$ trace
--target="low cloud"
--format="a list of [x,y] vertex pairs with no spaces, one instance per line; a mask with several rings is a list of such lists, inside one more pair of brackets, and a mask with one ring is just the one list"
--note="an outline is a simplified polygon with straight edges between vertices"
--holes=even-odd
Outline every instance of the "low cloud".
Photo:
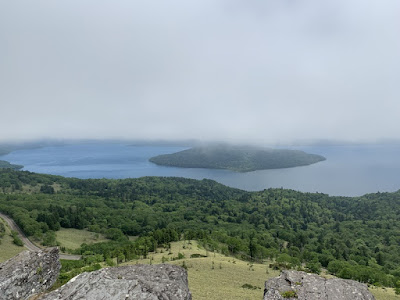
[[370,1],[355,0],[265,1],[200,0],[190,1],[93,1],[8,1],[0,4],[0,109],[0,140],[47,138],[102,138],[239,140],[267,142],[282,142],[319,139],[337,139],[351,141],[370,141],[380,139],[399,139],[400,88],[398,82],[400,75],[400,2],[396,0]]

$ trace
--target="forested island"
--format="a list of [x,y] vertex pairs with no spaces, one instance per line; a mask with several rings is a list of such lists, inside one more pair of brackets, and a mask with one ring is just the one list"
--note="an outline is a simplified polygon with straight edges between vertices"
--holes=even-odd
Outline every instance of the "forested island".
[[[310,272],[320,273],[322,267],[337,276],[377,285],[394,286],[400,281],[400,192],[368,194],[360,197],[334,197],[318,193],[304,193],[283,189],[269,189],[257,192],[248,192],[228,187],[211,180],[198,180],[164,177],[148,177],[116,180],[102,179],[90,179],[86,180],[3,169],[0,172],[0,212],[10,215],[28,236],[48,246],[56,245],[55,232],[62,228],[87,229],[91,231],[104,234],[110,241],[92,244],[82,244],[76,253],[85,255],[85,260],[78,262],[80,266],[116,258],[120,261],[126,261],[145,256],[159,247],[178,240],[198,240],[206,249],[252,261],[272,259],[274,268],[302,268]],[[72,272],[65,276],[65,280],[77,274]],[[134,241],[126,236],[139,236]]]
[[158,165],[188,168],[196,168],[225,169],[240,172],[248,172],[257,170],[272,169],[288,168],[313,164],[325,160],[324,156],[313,154],[309,154],[299,150],[273,149],[249,146],[213,145],[211,146],[196,147],[171,154],[160,155],[150,158],[150,161]]

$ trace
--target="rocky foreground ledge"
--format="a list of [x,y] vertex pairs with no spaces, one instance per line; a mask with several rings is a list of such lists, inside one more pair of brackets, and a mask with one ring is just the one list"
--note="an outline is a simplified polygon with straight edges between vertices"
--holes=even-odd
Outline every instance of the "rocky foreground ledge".
[[284,270],[280,276],[269,280],[265,283],[264,300],[286,300],[290,299],[305,300],[375,300],[374,296],[369,292],[366,285],[352,280],[347,280],[335,278],[327,279],[317,275],[298,271]]
[[58,247],[39,251],[25,251],[10,259],[0,265],[0,300],[32,299],[71,300],[83,299],[88,300],[98,300],[103,299],[112,300],[116,299],[177,300],[191,300],[192,296],[189,290],[186,270],[178,266],[162,264],[158,265],[135,265],[103,269],[93,272],[80,274],[58,289],[47,294],[42,294],[54,284],[58,277],[61,266],[59,260],[59,254]]
[[140,300],[144,299],[153,300],[191,300],[192,298],[188,286],[187,274],[186,270],[178,266],[162,264],[160,265],[136,265],[112,268],[106,268],[93,272],[80,274],[58,289],[40,298],[42,300],[74,300],[83,299],[88,300],[111,299],[136,299]]
[[52,286],[58,277],[61,266],[59,260],[59,252],[57,248],[52,248],[41,251],[23,251],[16,256],[0,264],[0,300],[22,299],[26,299],[31,296],[45,291]]
[[[178,266],[165,264],[157,265],[135,265],[103,269],[89,273],[83,273],[73,278],[66,284],[58,289],[47,294],[42,294],[52,286],[57,279],[60,270],[59,253],[57,247],[45,250],[37,251],[25,251],[5,262],[0,264],[0,300],[28,299],[33,295],[34,299],[49,300],[118,300],[134,299],[143,300],[191,300],[192,296],[189,290],[186,270]],[[295,271],[283,271],[280,276],[269,280],[265,284],[264,300],[285,300],[289,299],[306,300],[374,300],[373,296],[368,290],[366,285],[352,280],[345,280],[336,278],[328,279],[312,274]]]

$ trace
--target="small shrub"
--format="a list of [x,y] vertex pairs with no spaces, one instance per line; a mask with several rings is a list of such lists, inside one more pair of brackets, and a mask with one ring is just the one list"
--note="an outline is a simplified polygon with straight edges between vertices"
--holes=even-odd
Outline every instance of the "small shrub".
[[13,243],[18,246],[22,247],[23,246],[23,242],[22,241],[18,235],[18,233],[17,232],[12,230],[11,233],[11,235],[13,239]]
[[17,236],[16,236],[14,237],[13,238],[13,243],[18,246],[22,247],[23,245],[23,243],[21,239]]
[[398,295],[400,294],[400,280],[396,282],[395,285],[395,294]]
[[254,290],[258,289],[262,289],[260,287],[254,286],[250,284],[246,283],[247,284],[243,284],[242,287],[243,288]]
[[208,257],[206,256],[201,254],[195,253],[196,254],[191,254],[190,258],[197,258]]
[[186,258],[185,257],[185,255],[179,252],[177,257],[174,257],[170,259],[172,260],[178,260]]
[[0,222],[0,238],[2,238],[5,234],[5,228],[4,224]]
[[284,298],[296,298],[298,297],[296,291],[284,291],[286,292],[281,292],[281,296]]
[[306,266],[307,270],[312,273],[320,274],[321,270],[321,264],[318,262],[310,262],[312,263],[307,263]]
[[116,265],[115,264],[115,263],[113,259],[109,258],[106,259],[106,264],[111,267]]

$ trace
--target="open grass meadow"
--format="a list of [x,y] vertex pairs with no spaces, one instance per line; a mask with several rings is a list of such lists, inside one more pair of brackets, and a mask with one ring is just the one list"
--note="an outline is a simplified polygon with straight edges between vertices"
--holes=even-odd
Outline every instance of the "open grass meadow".
[[7,224],[4,220],[0,218],[0,222],[4,224],[5,228],[5,233],[3,237],[4,238],[0,238],[0,262],[1,262],[5,261],[21,252],[27,248],[18,246],[13,243],[13,239],[10,235],[11,231]]
[[56,232],[56,239],[60,246],[69,249],[73,250],[78,248],[84,243],[89,244],[107,241],[107,239],[101,234],[99,234],[85,230],[81,230],[70,228],[62,228]]
[[396,295],[394,289],[392,288],[386,288],[376,287],[370,286],[372,287],[369,287],[370,292],[374,295],[377,300],[396,300],[400,299],[400,295]]
[[[194,300],[222,300],[226,299],[233,300],[262,299],[264,290],[264,284],[267,279],[278,276],[281,272],[268,268],[269,262],[263,264],[246,262],[238,259],[207,251],[203,248],[195,241],[182,241],[171,243],[171,249],[158,249],[157,253],[152,253],[145,259],[140,259],[125,263],[124,265],[133,264],[151,264],[168,263],[186,267],[188,272],[189,287]],[[395,295],[394,289],[386,288],[370,287],[369,289],[373,294],[377,300],[396,300],[400,299],[400,295]]]
[[[129,262],[125,264],[133,264],[137,263],[144,264],[158,264],[163,262],[187,267],[189,282],[189,287],[195,300],[230,299],[262,299],[264,288],[264,282],[269,278],[278,276],[280,272],[269,269],[267,264],[253,264],[217,253],[207,251],[198,245],[196,241],[189,243],[186,241],[171,243],[171,249],[158,249],[158,253],[153,253],[146,258]],[[192,256],[201,256],[195,258]]]
[[[222,300],[226,299],[235,300],[245,300],[262,299],[263,295],[265,281],[280,274],[280,271],[273,270],[268,267],[269,261],[264,264],[256,263],[250,263],[239,259],[226,256],[208,251],[203,248],[195,241],[180,241],[171,243],[171,249],[166,249],[160,248],[156,253],[152,253],[145,259],[134,260],[120,265],[139,264],[153,264],[168,263],[186,267],[188,272],[189,286],[194,300]],[[70,249],[76,249],[83,243],[95,243],[107,240],[102,236],[85,230],[69,229],[61,229],[57,234],[57,241],[63,246]],[[6,233],[1,240],[0,249],[0,263],[14,256],[25,249],[25,247],[19,247],[13,244],[10,234],[10,230],[3,220],[0,219],[5,225],[6,229]],[[395,294],[393,288],[387,288],[369,287],[370,290],[377,300],[399,300],[400,296]],[[328,278],[332,275],[324,275]]]

